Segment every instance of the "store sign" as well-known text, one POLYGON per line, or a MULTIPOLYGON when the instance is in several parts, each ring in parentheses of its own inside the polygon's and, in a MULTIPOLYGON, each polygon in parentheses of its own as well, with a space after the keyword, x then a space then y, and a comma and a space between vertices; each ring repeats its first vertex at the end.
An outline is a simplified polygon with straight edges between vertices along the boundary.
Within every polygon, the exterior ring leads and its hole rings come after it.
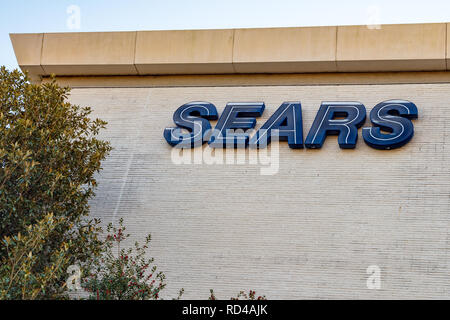
MULTIPOLYGON (((328 135, 338 135, 338 143, 341 148, 348 149, 355 148, 358 137, 358 129, 364 125, 366 118, 366 109, 364 105, 358 102, 322 102, 314 121, 304 141, 303 133, 302 111, 300 102, 284 102, 262 126, 259 130, 251 134, 256 125, 256 118, 262 116, 266 105, 262 102, 240 103, 228 103, 219 119, 216 106, 208 102, 191 102, 182 106, 175 111, 173 118, 176 127, 164 129, 164 136, 167 142, 172 146, 180 148, 194 148, 207 142, 211 148, 264 148, 270 143, 271 137, 276 136, 282 141, 287 141, 290 148, 301 148, 305 147, 310 149, 321 148, 328 135), (209 120, 219 120, 213 130, 209 120)), ((383 150, 398 148, 409 142, 414 134, 414 127, 411 120, 418 118, 418 110, 414 103, 404 100, 389 100, 377 104, 370 112, 371 127, 363 127, 362 136, 366 144, 374 148, 383 150)))

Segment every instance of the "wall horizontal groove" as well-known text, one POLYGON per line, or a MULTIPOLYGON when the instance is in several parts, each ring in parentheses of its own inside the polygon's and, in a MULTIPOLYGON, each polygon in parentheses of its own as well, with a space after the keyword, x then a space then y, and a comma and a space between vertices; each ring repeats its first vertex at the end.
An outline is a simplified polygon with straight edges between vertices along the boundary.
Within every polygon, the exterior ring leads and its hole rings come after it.
POLYGON ((450 23, 430 23, 424 24, 383 25, 376 28, 369 26, 347 26, 200 30, 58 33, 14 34, 10 35, 18 62, 22 70, 28 70, 31 76, 37 78, 54 74, 61 76, 154 75, 187 74, 307 73, 427 71, 449 71, 450 23))
MULTIPOLYGON (((68 86, 74 88, 114 88, 183 87, 196 87, 200 86, 204 87, 257 86, 283 86, 287 85, 298 86, 348 85, 366 84, 371 85, 406 84, 437 83, 450 83, 450 71, 441 71, 439 72, 382 72, 360 73, 320 73, 298 74, 232 74, 204 75, 174 75, 142 76, 62 76, 56 78, 60 85, 68 86)), ((47 82, 52 79, 49 77, 44 77, 41 82, 47 82)))

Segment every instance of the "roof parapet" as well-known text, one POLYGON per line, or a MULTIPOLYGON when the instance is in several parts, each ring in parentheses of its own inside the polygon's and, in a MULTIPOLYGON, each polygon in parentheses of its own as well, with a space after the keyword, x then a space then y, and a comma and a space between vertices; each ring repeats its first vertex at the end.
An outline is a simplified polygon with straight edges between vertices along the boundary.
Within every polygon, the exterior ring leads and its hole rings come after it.
POLYGON ((10 35, 19 66, 24 70, 28 70, 32 77, 46 77, 53 73, 59 76, 157 75, 180 74, 302 73, 341 72, 439 71, 450 70, 450 23, 432 23, 425 24, 381 25, 379 29, 371 29, 366 26, 311 27, 207 30, 62 33, 18 34, 10 35))

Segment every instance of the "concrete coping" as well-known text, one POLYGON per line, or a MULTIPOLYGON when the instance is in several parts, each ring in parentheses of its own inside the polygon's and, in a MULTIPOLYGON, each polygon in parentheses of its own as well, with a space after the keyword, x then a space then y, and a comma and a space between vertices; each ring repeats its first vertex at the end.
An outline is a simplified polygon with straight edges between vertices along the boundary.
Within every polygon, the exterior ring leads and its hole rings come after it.
POLYGON ((430 24, 413 24, 370 26, 341 26, 208 30, 109 32, 55 33, 17 34, 10 35, 18 63, 23 71, 27 70, 32 77, 44 77, 54 74, 58 76, 160 75, 288 73, 357 72, 436 71, 450 71, 450 23, 432 23, 430 24))

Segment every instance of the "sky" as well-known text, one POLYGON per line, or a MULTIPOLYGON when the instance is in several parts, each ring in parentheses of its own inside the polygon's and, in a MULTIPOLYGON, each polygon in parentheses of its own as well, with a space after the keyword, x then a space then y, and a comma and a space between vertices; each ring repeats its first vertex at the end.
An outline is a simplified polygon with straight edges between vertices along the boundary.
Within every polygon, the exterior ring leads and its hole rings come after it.
POLYGON ((18 67, 9 37, 9 33, 76 32, 101 31, 171 30, 182 29, 209 29, 306 26, 349 25, 450 22, 450 0, 310 0, 178 0, 22 0, 0 0, 0 65, 5 65, 10 69, 18 67))

